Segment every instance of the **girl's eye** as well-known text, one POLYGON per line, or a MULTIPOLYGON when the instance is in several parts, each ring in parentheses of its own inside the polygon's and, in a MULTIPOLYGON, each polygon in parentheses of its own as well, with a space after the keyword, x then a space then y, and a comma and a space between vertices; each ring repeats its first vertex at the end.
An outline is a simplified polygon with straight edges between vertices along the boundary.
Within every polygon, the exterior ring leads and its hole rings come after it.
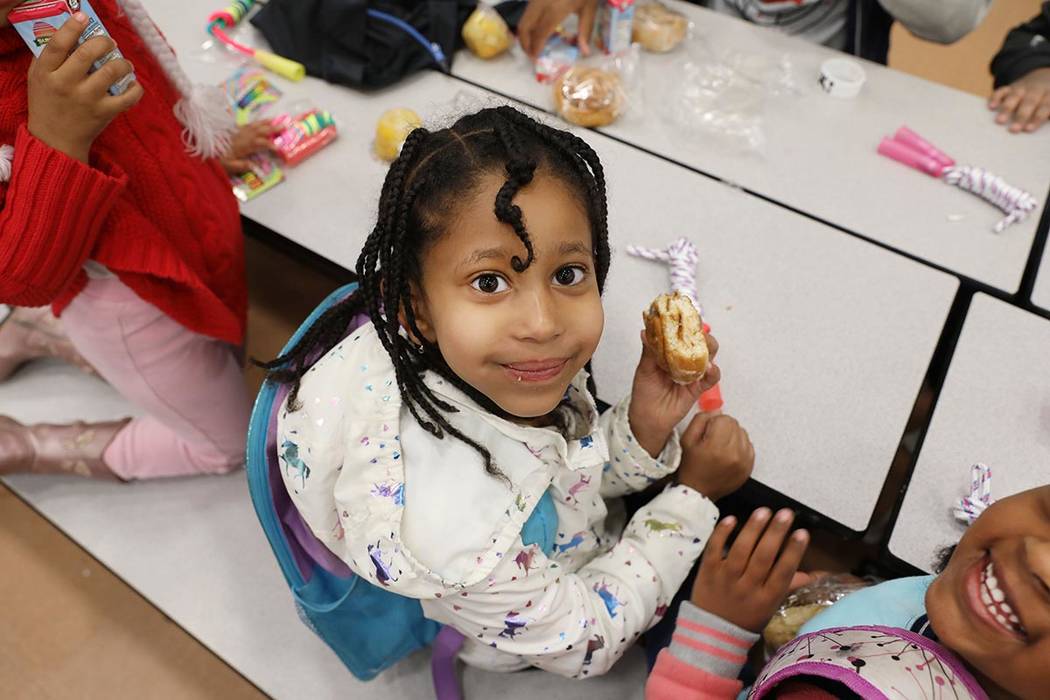
POLYGON ((585 272, 583 268, 578 266, 567 266, 558 270, 554 276, 554 281, 558 284, 564 286, 571 286, 576 285, 582 282, 585 276, 585 272))
POLYGON ((493 294, 505 291, 509 288, 505 280, 498 275, 492 274, 482 274, 472 280, 471 285, 480 292, 487 294, 493 294))

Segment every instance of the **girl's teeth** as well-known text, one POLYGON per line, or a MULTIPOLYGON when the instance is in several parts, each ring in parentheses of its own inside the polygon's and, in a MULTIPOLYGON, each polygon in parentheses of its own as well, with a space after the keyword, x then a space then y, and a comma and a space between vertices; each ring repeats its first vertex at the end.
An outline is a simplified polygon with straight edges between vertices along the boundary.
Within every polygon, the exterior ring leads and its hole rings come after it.
POLYGON ((1024 635, 1025 631, 1021 625, 1019 617, 1014 613, 1010 605, 1006 602, 1004 593, 998 586, 998 581, 994 574, 994 566, 990 561, 983 570, 981 584, 979 590, 981 600, 990 615, 1002 626, 1024 635))

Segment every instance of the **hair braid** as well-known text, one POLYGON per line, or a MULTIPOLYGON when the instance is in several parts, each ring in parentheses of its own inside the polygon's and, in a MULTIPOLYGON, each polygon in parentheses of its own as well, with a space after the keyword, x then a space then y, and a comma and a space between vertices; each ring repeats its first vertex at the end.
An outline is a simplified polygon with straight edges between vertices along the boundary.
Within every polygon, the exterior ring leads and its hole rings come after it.
POLYGON ((530 118, 526 115, 508 107, 500 107, 501 116, 529 131, 533 132, 537 137, 555 146, 573 166, 585 187, 593 233, 596 273, 599 289, 603 288, 610 262, 607 221, 607 201, 604 171, 599 158, 590 146, 582 139, 568 132, 561 131, 530 118))
POLYGON ((494 211, 498 220, 511 226, 515 233, 526 249, 526 259, 524 263, 517 255, 512 258, 511 263, 514 270, 520 273, 529 267, 534 259, 534 249, 525 227, 521 208, 512 202, 519 190, 529 184, 533 179, 537 165, 536 160, 520 156, 521 147, 512 123, 507 121, 496 126, 496 133, 506 150, 507 159, 505 168, 508 178, 499 190, 495 199, 494 211))
MULTIPOLYGON (((383 306, 388 310, 380 336, 393 361, 398 388, 411 413, 425 430, 440 438, 447 433, 463 441, 478 451, 484 460, 486 472, 506 478, 493 462, 489 451, 454 427, 441 412, 452 413, 457 411, 455 407, 439 399, 423 380, 420 366, 413 357, 413 347, 400 333, 399 309, 411 306, 410 286, 404 274, 405 256, 401 253, 408 248, 409 224, 416 198, 429 183, 427 173, 413 175, 397 206, 387 213, 393 216, 387 220, 392 234, 387 244, 380 248, 379 268, 387 271, 383 293, 383 306), (426 420, 419 414, 421 410, 431 420, 426 420)), ((424 366, 429 366, 470 396, 480 393, 453 373, 442 358, 438 363, 432 354, 424 366)))

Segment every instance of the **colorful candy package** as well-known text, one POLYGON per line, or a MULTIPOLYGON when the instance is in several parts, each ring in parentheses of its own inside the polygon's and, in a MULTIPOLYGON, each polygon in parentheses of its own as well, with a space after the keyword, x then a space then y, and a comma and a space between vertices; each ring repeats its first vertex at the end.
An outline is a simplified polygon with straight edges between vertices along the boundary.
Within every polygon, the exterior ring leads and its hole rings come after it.
POLYGON ((273 141, 283 162, 289 166, 293 166, 315 153, 333 141, 338 134, 334 119, 329 112, 318 109, 311 109, 293 117, 287 114, 281 115, 274 120, 274 125, 282 128, 281 132, 273 137, 273 141))
POLYGON ((252 164, 252 168, 248 171, 235 176, 230 176, 234 194, 242 202, 250 201, 284 181, 284 172, 269 154, 261 153, 252 155, 247 158, 252 164))
POLYGON ((260 118, 282 96, 282 92, 272 82, 264 71, 255 67, 246 65, 234 72, 223 84, 227 97, 235 116, 238 125, 245 125, 260 118))

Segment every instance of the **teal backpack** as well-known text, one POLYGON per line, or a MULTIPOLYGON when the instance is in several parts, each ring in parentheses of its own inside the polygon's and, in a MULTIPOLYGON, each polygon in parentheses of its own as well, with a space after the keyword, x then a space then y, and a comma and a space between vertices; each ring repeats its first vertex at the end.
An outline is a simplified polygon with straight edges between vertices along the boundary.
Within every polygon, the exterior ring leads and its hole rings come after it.
MULTIPOLYGON (((248 430, 246 468, 250 494, 259 520, 290 590, 301 619, 331 648, 356 678, 367 681, 412 653, 427 646, 434 645, 432 667, 438 700, 453 700, 462 696, 455 673, 455 658, 464 640, 455 630, 425 618, 419 601, 393 593, 359 577, 312 534, 288 496, 280 470, 277 446, 277 416, 289 388, 266 379, 255 402, 248 430)), ((549 557, 553 552, 558 519, 549 491, 541 499, 520 533, 525 544, 537 544, 549 557)), ((358 288, 355 282, 334 291, 311 314, 283 348, 282 354, 290 350, 326 310, 351 295, 358 288)), ((344 337, 371 320, 361 314, 347 327, 344 337)))

